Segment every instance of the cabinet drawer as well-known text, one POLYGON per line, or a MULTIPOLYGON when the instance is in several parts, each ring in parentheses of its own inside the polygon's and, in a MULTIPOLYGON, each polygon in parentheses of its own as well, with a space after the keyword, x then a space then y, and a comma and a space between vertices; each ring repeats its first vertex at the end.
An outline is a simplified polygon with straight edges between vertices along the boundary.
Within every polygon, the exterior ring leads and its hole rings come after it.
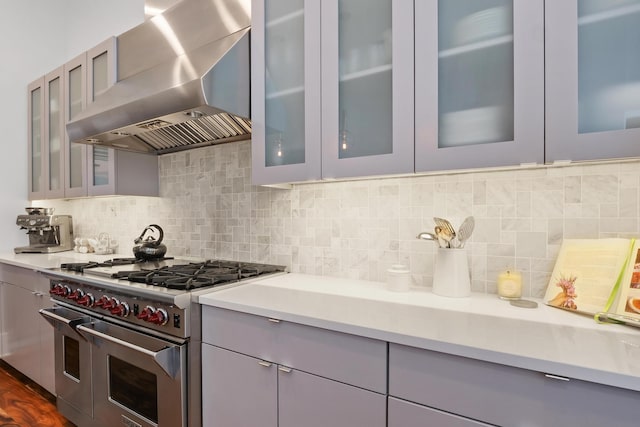
POLYGON ((637 426, 637 417, 633 412, 640 397, 639 392, 572 379, 547 376, 543 373, 431 351, 398 345, 390 344, 389 353, 389 395, 462 416, 501 426, 541 427, 555 425, 583 427, 609 425, 614 416, 616 426, 637 426))
POLYGON ((386 342, 299 324, 218 308, 204 306, 202 315, 203 319, 203 341, 207 343, 296 369, 381 393, 386 393, 387 385, 386 377, 387 349, 386 342))
POLYGON ((34 270, 28 268, 18 267, 7 264, 0 264, 0 281, 12 284, 28 290, 48 292, 48 281, 44 277, 34 270), (41 286, 45 281, 47 286, 41 286))
POLYGON ((466 418, 444 412, 420 405, 391 397, 388 398, 388 427, 422 427, 427 426, 450 427, 480 427, 484 426, 489 427, 489 425, 466 418))

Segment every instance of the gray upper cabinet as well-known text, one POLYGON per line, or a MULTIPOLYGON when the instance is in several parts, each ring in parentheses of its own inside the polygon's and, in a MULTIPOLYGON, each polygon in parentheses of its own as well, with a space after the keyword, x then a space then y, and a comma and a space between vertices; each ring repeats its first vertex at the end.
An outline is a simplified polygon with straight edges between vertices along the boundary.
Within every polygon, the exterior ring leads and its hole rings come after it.
POLYGON ((252 179, 255 184, 270 184, 321 179, 320 90, 320 0, 252 0, 252 6, 251 72, 252 88, 252 179))
POLYGON ((640 58, 640 0, 566 0, 546 2, 545 54, 546 58, 546 131, 547 161, 586 160, 640 156, 640 58))
POLYGON ((413 172, 413 129, 414 117, 413 94, 413 0, 330 0, 321 2, 322 42, 322 178, 336 178, 413 172))
POLYGON ((60 67, 28 85, 28 132, 29 172, 28 180, 29 184, 28 196, 30 200, 61 198, 65 196, 65 175, 67 162, 65 120, 66 91, 65 67, 60 67))
POLYGON ((543 163, 544 157, 544 0, 426 0, 415 2, 415 69, 416 81, 415 172, 512 165, 523 163, 543 163))
POLYGON ((28 168, 28 195, 30 200, 41 199, 45 197, 44 184, 44 104, 44 77, 43 77, 31 83, 28 87, 28 157, 29 161, 28 168))
POLYGON ((413 0, 331 0, 322 2, 315 0, 268 0, 252 2, 252 86, 253 182, 257 184, 271 184, 320 179, 413 172, 413 0))
MULTIPOLYGON (((71 120, 86 107, 86 54, 85 52, 64 65, 64 73, 66 85, 65 96, 65 123, 71 120)), ((83 144, 79 144, 71 143, 65 133, 65 153, 67 161, 65 167, 65 197, 78 197, 87 195, 87 181, 86 177, 87 165, 87 146, 83 144)))
POLYGON ((130 195, 157 196, 159 192, 158 177, 158 165, 156 156, 114 150, 103 147, 72 143, 67 137, 65 125, 102 93, 116 82, 116 38, 112 37, 29 85, 28 137, 29 153, 29 200, 110 195, 130 195))

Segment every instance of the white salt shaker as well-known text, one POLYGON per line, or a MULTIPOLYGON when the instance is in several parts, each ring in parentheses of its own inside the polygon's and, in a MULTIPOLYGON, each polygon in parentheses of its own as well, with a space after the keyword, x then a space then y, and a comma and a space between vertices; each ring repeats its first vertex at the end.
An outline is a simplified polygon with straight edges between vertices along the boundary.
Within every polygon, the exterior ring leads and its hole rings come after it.
POLYGON ((387 288, 392 291, 399 292, 405 292, 409 291, 411 278, 409 269, 407 266, 400 264, 396 264, 391 266, 387 271, 387 288))

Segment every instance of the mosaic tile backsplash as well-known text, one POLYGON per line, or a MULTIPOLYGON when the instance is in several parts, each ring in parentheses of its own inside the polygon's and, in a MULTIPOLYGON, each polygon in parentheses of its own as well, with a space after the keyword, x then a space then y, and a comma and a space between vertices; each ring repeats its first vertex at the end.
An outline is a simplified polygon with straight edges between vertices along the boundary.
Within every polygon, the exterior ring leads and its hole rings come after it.
POLYGON ((298 184, 287 190, 251 186, 251 142, 239 142, 160 156, 160 198, 116 197, 40 202, 56 208, 56 213, 72 214, 76 236, 92 236, 104 231, 119 242, 119 253, 129 254, 134 240, 148 224, 157 223, 164 229, 168 255, 241 260, 285 265, 293 272, 381 281, 386 281, 386 270, 393 264, 405 264, 411 269, 413 287, 431 287, 436 244, 415 239, 418 232, 434 230, 433 216, 448 218, 457 228, 466 216, 473 215, 476 221, 475 231, 466 246, 470 262, 472 291, 495 293, 497 274, 507 269, 516 269, 523 274, 523 296, 543 297, 562 238, 640 237, 640 161, 573 165, 351 181, 298 184))

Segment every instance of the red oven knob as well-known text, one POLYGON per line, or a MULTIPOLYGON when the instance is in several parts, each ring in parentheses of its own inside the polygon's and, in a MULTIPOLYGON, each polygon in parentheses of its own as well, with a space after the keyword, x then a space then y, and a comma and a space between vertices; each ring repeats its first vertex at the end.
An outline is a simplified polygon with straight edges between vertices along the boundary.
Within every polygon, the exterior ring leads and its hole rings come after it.
POLYGON ((94 307, 100 307, 105 308, 105 304, 110 304, 112 299, 105 295, 102 295, 94 305, 94 307))
POLYGON ((146 306, 136 317, 139 319, 146 321, 155 313, 155 309, 154 308, 150 306, 146 306))
POLYGON ((158 309, 145 321, 147 321, 154 324, 161 325, 165 325, 168 321, 168 315, 165 309, 158 309))
POLYGON ((71 293, 67 296, 67 299, 74 301, 76 301, 76 302, 83 297, 84 297, 85 292, 80 289, 77 289, 71 293))
POLYGON ((130 311, 129 305, 125 302, 123 302, 118 304, 114 307, 110 309, 110 313, 113 315, 121 317, 126 317, 129 315, 130 311))
POLYGON ((102 308, 105 310, 106 310, 110 311, 116 307, 120 304, 120 301, 118 299, 114 298, 108 298, 107 296, 108 300, 108 301, 103 304, 102 308))
POLYGON ((79 298, 76 302, 81 305, 88 307, 92 307, 94 304, 95 300, 94 296, 90 293, 86 293, 83 297, 79 298))
POLYGON ((65 297, 71 293, 71 289, 67 285, 63 285, 58 283, 52 287, 49 293, 53 295, 65 297))

